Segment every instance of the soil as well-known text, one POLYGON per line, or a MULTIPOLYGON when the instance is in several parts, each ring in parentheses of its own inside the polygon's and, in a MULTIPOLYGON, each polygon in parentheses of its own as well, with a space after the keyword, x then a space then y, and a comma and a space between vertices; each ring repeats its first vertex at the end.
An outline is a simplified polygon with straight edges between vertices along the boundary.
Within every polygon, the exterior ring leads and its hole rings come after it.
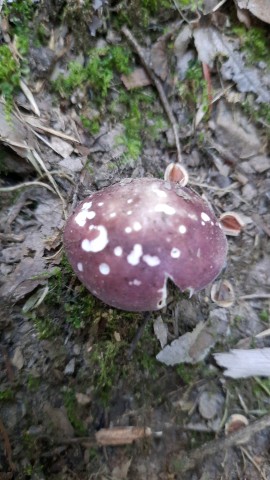
MULTIPOLYGON (((139 2, 87 2, 48 0, 36 2, 26 35, 31 39, 27 57, 28 73, 22 78, 35 99, 16 89, 11 114, 1 106, 0 276, 1 313, 0 320, 0 479, 57 479, 203 480, 270 479, 269 439, 269 410, 270 386, 268 377, 228 378, 215 361, 213 354, 231 349, 269 348, 270 278, 270 193, 269 123, 266 106, 269 93, 270 66, 264 59, 252 63, 244 40, 232 28, 239 27, 269 36, 269 27, 247 10, 240 11, 234 2, 203 2, 199 9, 196 2, 139 2), (226 265, 218 280, 230 282, 234 300, 228 304, 211 299, 211 285, 190 298, 171 285, 166 307, 145 319, 145 314, 125 312, 111 308, 94 297, 82 286, 69 265, 62 247, 62 234, 66 219, 78 203, 91 193, 126 178, 148 177, 163 178, 167 164, 179 161, 172 120, 164 109, 164 97, 178 126, 184 167, 189 171, 189 185, 211 204, 217 216, 232 211, 241 216, 242 226, 239 236, 228 236, 229 251, 226 265), (168 344, 187 333, 192 333, 188 357, 172 367, 157 360, 163 336, 168 344), (261 428, 221 449, 232 414, 241 414, 250 425, 263 418, 261 428), (80 82, 70 89, 64 82, 56 84, 74 61, 86 68, 90 58, 87 81, 82 72, 80 82), (164 93, 158 92, 156 83, 138 69, 145 68, 139 51, 134 51, 122 29, 124 22, 143 48, 142 55, 164 93), (130 70, 126 73, 123 57, 119 68, 111 49, 117 46, 127 50, 130 70), (237 55, 243 77, 249 79, 249 86, 244 88, 238 73, 227 63, 237 55), (97 438, 102 428, 110 438, 103 446, 97 438), (96 78, 93 72, 96 48, 105 49, 98 56, 96 78), (135 427, 135 440, 130 444, 127 427, 135 427), (213 441, 213 454, 205 453, 202 447, 213 441), (131 71, 136 89, 126 86, 131 71), (231 50, 226 58, 220 52, 226 44, 231 50), (204 335, 194 334, 199 324, 204 335), (121 445, 114 445, 116 435, 121 438, 121 445), (217 35, 224 35, 221 49, 217 35), (108 77, 108 90, 101 94, 108 77), (133 343, 139 329, 141 336, 133 343)), ((2 17, 3 39, 19 59, 14 40, 14 13, 2 17)))

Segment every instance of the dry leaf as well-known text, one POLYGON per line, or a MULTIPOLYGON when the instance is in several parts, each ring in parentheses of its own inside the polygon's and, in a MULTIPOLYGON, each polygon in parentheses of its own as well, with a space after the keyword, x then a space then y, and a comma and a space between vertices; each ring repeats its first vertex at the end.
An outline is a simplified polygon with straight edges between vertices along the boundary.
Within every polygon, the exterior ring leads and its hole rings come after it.
POLYGON ((270 11, 269 0, 236 0, 239 8, 246 9, 247 9, 254 15, 261 20, 265 22, 270 24, 270 11))
POLYGON ((151 81, 146 72, 143 68, 136 68, 133 72, 128 75, 124 75, 124 73, 121 77, 121 79, 126 89, 129 90, 146 86, 151 85, 151 81))
POLYGON ((240 350, 234 349, 227 353, 215 353, 214 357, 218 365, 223 368, 226 368, 224 375, 233 378, 247 378, 253 376, 261 376, 270 377, 270 348, 264 348, 260 349, 240 350))
POLYGON ((198 324, 192 332, 189 332, 178 338, 161 350, 156 357, 159 361, 167 365, 173 365, 181 363, 189 363, 194 364, 204 359, 220 336, 226 334, 228 323, 227 311, 224 309, 217 309, 210 312, 209 319, 206 323, 200 322, 198 324))
POLYGON ((151 51, 151 67, 155 73, 161 80, 165 81, 168 75, 168 56, 167 52, 166 39, 162 38, 159 40, 152 46, 151 51))
POLYGON ((166 345, 167 341, 168 333, 168 328, 166 324, 163 321, 161 316, 160 316, 154 320, 154 332, 156 336, 160 343, 162 349, 166 345))

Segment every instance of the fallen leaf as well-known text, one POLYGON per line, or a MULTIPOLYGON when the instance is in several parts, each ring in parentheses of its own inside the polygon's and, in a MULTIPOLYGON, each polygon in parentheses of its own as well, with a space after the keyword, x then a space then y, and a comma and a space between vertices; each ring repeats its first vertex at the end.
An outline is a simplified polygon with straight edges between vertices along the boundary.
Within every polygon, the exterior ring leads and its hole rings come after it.
POLYGON ((247 9, 255 16, 261 20, 265 22, 270 24, 270 15, 269 0, 236 0, 239 8, 243 9, 247 9))
POLYGON ((146 86, 151 85, 151 81, 146 72, 145 69, 138 67, 133 72, 128 75, 124 75, 124 73, 121 77, 121 79, 126 89, 129 90, 146 86))
POLYGON ((168 75, 168 57, 166 41, 164 38, 161 38, 152 46, 151 51, 150 58, 151 56, 151 67, 155 73, 161 80, 165 81, 168 75))
POLYGON ((270 377, 270 348, 262 348, 260 349, 250 349, 248 350, 234 349, 227 353, 215 353, 214 357, 216 361, 219 366, 226 369, 223 375, 233 378, 246 378, 254 376, 261 376, 270 377))
POLYGON ((204 359, 221 335, 226 334, 228 325, 228 315, 226 309, 218 309, 212 311, 209 316, 209 320, 205 323, 199 322, 193 331, 185 334, 175 340, 158 353, 157 360, 167 365, 173 365, 183 363, 189 363, 194 364, 204 359))
POLYGON ((154 332, 156 336, 160 343, 162 349, 166 344, 167 342, 168 332, 168 328, 166 324, 163 321, 161 316, 160 316, 154 320, 154 332))

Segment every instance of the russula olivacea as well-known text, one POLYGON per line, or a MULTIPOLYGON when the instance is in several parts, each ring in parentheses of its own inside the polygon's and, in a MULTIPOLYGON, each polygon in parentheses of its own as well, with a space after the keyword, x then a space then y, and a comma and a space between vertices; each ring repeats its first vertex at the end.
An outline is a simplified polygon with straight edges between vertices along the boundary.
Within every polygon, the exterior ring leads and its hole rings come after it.
POLYGON ((124 179, 123 180, 91 195, 82 202, 68 220, 64 232, 64 244, 67 256, 76 274, 89 291, 108 305, 124 310, 133 311, 152 311, 162 309, 166 304, 168 278, 182 291, 187 291, 191 294, 204 288, 216 278, 224 266, 227 252, 227 243, 225 235, 211 208, 198 194, 188 188, 179 186, 175 183, 152 178, 124 179))

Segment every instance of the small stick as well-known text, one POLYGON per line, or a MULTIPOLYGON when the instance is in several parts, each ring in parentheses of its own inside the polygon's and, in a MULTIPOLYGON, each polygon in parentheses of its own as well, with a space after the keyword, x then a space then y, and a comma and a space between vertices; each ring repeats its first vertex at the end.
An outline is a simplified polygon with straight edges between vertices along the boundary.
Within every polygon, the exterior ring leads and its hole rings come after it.
POLYGON ((141 325, 138 329, 134 338, 131 343, 130 347, 127 353, 127 358, 129 361, 132 356, 137 345, 143 334, 146 326, 151 316, 151 314, 147 312, 144 315, 144 319, 142 324, 141 325))
POLYGON ((8 435, 3 423, 1 419, 0 420, 0 434, 2 437, 4 445, 4 449, 8 464, 11 471, 14 472, 16 469, 16 467, 12 460, 12 451, 8 435))
POLYGON ((138 55, 142 64, 146 71, 149 77, 152 81, 156 88, 159 94, 162 105, 169 120, 171 124, 173 131, 175 139, 177 152, 177 160, 180 164, 182 161, 181 147, 180 145, 178 127, 177 121, 173 113, 165 93, 161 81, 157 77, 146 60, 144 52, 142 48, 134 37, 131 32, 128 28, 124 26, 121 30, 127 39, 138 55))
POLYGON ((241 452, 242 450, 243 455, 245 455, 255 468, 259 473, 261 477, 263 480, 267 480, 267 478, 264 474, 260 468, 260 466, 258 464, 250 454, 244 447, 241 447, 241 452))
POLYGON ((216 452, 220 452, 226 449, 237 445, 242 442, 245 442, 248 437, 255 434, 268 427, 270 427, 270 413, 255 421, 246 427, 239 430, 219 440, 217 439, 209 442, 201 447, 191 451, 183 453, 184 458, 179 457, 181 461, 186 462, 182 466, 182 471, 186 471, 190 469, 194 468, 197 462, 201 461, 204 457, 209 456, 213 456, 216 452))
POLYGON ((239 297, 239 300, 245 300, 262 299, 270 299, 270 294, 263 293, 260 293, 256 294, 251 294, 243 295, 239 297))

